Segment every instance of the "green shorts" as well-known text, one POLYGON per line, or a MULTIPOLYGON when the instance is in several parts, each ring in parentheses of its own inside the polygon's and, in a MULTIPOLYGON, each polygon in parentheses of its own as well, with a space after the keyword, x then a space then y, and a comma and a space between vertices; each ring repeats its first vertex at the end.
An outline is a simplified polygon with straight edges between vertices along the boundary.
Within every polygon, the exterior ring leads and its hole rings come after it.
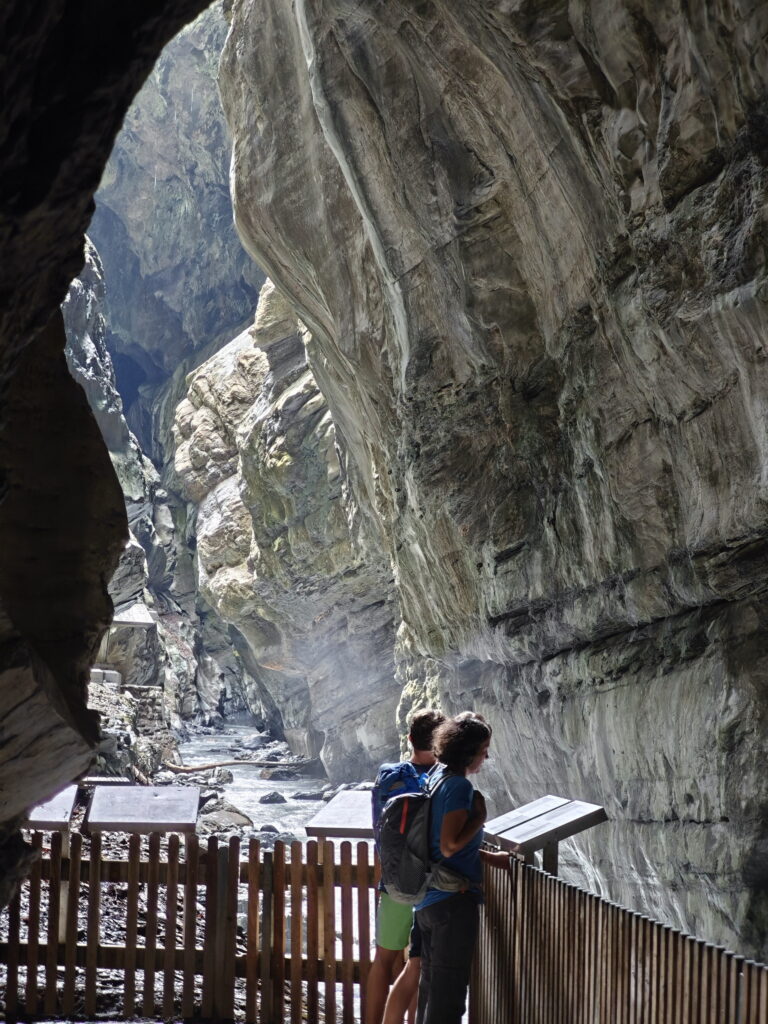
POLYGON ((386 892, 381 892, 376 921, 376 942, 378 946, 390 950, 403 950, 408 944, 413 921, 413 908, 409 905, 398 903, 391 899, 386 892))

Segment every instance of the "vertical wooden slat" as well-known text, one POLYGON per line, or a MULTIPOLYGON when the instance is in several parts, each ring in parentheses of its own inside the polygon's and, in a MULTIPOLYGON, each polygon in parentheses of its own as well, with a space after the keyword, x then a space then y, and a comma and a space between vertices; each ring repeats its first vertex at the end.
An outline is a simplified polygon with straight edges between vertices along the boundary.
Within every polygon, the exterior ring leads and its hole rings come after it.
POLYGON ((655 947, 656 933, 655 923, 647 916, 642 916, 643 936, 644 975, 643 986, 643 1011, 639 1019, 640 1024, 659 1024, 655 1019, 656 977, 656 951, 655 947))
POLYGON ((184 948, 183 959, 182 1002, 182 1015, 186 1020, 194 1016, 195 967, 197 940, 197 919, 199 844, 197 836, 189 833, 185 838, 185 861, 183 942, 184 948))
POLYGON ((616 917, 618 941, 617 946, 617 962, 616 966, 617 988, 619 1003, 619 1012, 616 1020, 622 1024, 628 1024, 630 962, 631 950, 631 916, 625 914, 619 905, 614 904, 614 912, 616 917))
POLYGON ((342 967, 342 1014, 343 1024, 354 1024, 354 969, 353 924, 352 873, 352 849, 350 841, 341 843, 340 858, 341 905, 342 967))
POLYGON ((583 1003, 583 1013, 585 1024, 597 1024, 599 1017, 598 992, 599 964, 598 945, 599 941, 598 926, 598 906, 597 897, 589 892, 586 897, 587 909, 587 939, 585 955, 585 974, 586 982, 583 1003))
POLYGON ((537 1002, 539 1018, 542 1024, 549 1024, 548 1015, 548 1005, 550 992, 548 984, 548 933, 549 929, 548 912, 548 892, 544 882, 544 877, 537 868, 538 908, 537 918, 540 929, 537 959, 539 970, 539 981, 537 1002))
POLYGON ((236 835, 229 838, 229 856, 225 897, 226 901, 224 944, 223 942, 224 962, 222 974, 224 991, 221 1004, 224 1020, 233 1020, 235 1016, 235 961, 237 949, 236 940, 238 892, 240 861, 240 839, 236 835))
POLYGON ((728 1022, 728 974, 730 955, 725 949, 718 949, 716 955, 718 982, 717 1015, 715 1019, 718 1022, 728 1022))
POLYGON ((370 916, 370 893, 368 877, 369 871, 368 844, 360 841, 357 845, 357 891, 360 988, 361 1019, 365 1021, 367 980, 370 967, 370 945, 371 939, 370 916))
POLYGON ((97 970, 100 945, 101 903, 101 873, 102 835, 98 832, 91 834, 90 845, 89 885, 87 914, 86 956, 85 977, 85 992, 84 1005, 85 1015, 90 1017, 95 1016, 97 1005, 97 970))
POLYGON ((560 942, 559 926, 558 887, 551 882, 546 876, 543 880, 545 896, 546 917, 545 952, 546 973, 545 978, 545 992, 546 1018, 547 1024, 553 1024, 559 1011, 559 993, 560 987, 556 969, 556 963, 560 942))
POLYGON ((46 964, 46 978, 44 1002, 44 1012, 49 1016, 55 1016, 57 1000, 57 976, 58 942, 60 907, 62 836, 60 832, 51 834, 50 873, 48 905, 46 964))
POLYGON ((41 855, 42 849, 42 834, 36 831, 32 836, 32 846, 36 856, 29 879, 28 951, 27 964, 27 973, 25 997, 25 1008, 27 1015, 31 1017, 37 1015, 38 999, 38 955, 40 935, 40 911, 42 867, 41 855))
POLYGON ((260 847, 258 840, 250 839, 248 850, 248 877, 247 930, 246 963, 246 1024, 257 1024, 257 997, 259 970, 259 950, 260 944, 259 923, 260 919, 259 908, 261 874, 260 847))
POLYGON ((702 984, 701 961, 702 944, 695 939, 691 939, 690 950, 690 975, 691 997, 691 1020, 698 1022, 701 1020, 701 998, 702 984))
POLYGON ((743 981, 742 1014, 742 1020, 745 1022, 757 1021, 757 980, 758 976, 756 971, 757 965, 754 961, 745 960, 742 967, 743 981))
POLYGON ((290 847, 290 881, 291 891, 290 908, 291 930, 290 995, 291 1024, 301 1024, 303 1012, 302 1003, 302 965, 303 953, 302 944, 304 920, 303 915, 302 859, 303 847, 299 841, 293 841, 290 847))
POLYGON ((307 843, 306 853, 307 869, 307 1016, 308 1024, 319 1024, 318 977, 319 944, 318 913, 319 909, 318 888, 319 869, 318 864, 318 843, 313 840, 307 843))
POLYGON ((516 1004, 520 1021, 526 1020, 530 967, 528 959, 529 952, 528 941, 528 916, 529 892, 527 875, 521 862, 516 858, 516 864, 514 868, 518 892, 517 901, 517 920, 519 959, 519 967, 516 1004))
POLYGON ((205 926, 203 948, 202 1017, 210 1020, 213 1016, 215 992, 216 951, 217 939, 216 929, 218 905, 218 842, 216 836, 211 836, 208 840, 205 858, 205 926))
POLYGON ((646 926, 647 918, 638 914, 636 924, 636 934, 635 943, 636 955, 635 962, 634 989, 633 1024, 647 1024, 649 980, 648 973, 648 951, 646 947, 647 937, 646 926))
POLYGON ((64 982, 62 1002, 62 1010, 65 1017, 74 1013, 79 904, 80 894, 80 873, 82 842, 82 837, 78 832, 71 835, 70 846, 66 913, 64 939, 64 982))
POLYGON ((716 950, 712 944, 706 944, 703 949, 702 960, 702 975, 705 980, 705 987, 704 1002, 702 1010, 702 1020, 707 1024, 717 1024, 717 985, 718 975, 717 971, 716 950))
POLYGON ((324 905, 323 911, 325 983, 324 987, 325 1005, 325 1021, 329 1024, 336 1024, 336 971, 335 898, 334 880, 335 858, 334 843, 326 840, 323 844, 323 883, 324 905))
POLYGON ((522 919, 524 894, 523 889, 523 880, 519 860, 515 858, 510 861, 510 868, 514 897, 514 906, 513 925, 515 937, 515 949, 513 961, 513 997, 514 1015, 511 1020, 522 1020, 522 1004, 523 940, 522 919))
POLYGON ((217 849, 216 895, 216 910, 214 930, 213 979, 213 1016, 215 1020, 234 1020, 234 989, 237 876, 239 872, 239 838, 231 837, 227 845, 217 849))
POLYGON ((529 992, 526 1007, 525 1020, 538 1024, 538 1009, 540 1005, 539 983, 540 954, 539 943, 540 939, 539 922, 539 876, 531 867, 527 876, 527 883, 529 887, 529 900, 527 909, 528 929, 528 953, 527 960, 528 964, 529 992))
POLYGON ((174 1017, 176 939, 178 898, 179 835, 171 834, 168 839, 166 900, 163 987, 163 1016, 167 1019, 174 1017))
POLYGON ((707 972, 707 950, 706 945, 703 941, 698 941, 696 955, 697 985, 698 994, 697 997, 697 1015, 699 1021, 706 1021, 708 1012, 710 978, 707 972))
POLYGON ((666 934, 667 948, 665 963, 665 1001, 663 1005, 663 1020, 672 1024, 677 1024, 677 1008, 680 1004, 678 969, 678 963, 681 937, 678 930, 670 927, 666 934))
POLYGON ((565 938, 566 934, 565 913, 565 907, 564 903, 566 892, 565 885, 561 882, 550 881, 549 884, 553 891, 555 918, 554 922, 556 940, 554 946, 554 958, 551 968, 551 980, 554 990, 553 1013, 553 1020, 561 1020, 568 1019, 565 1001, 565 995, 566 975, 563 968, 566 956, 565 938))
POLYGON ((543 877, 537 869, 536 877, 537 893, 537 910, 536 919, 539 931, 537 939, 537 949, 536 962, 538 969, 538 978, 536 1002, 535 1008, 540 1024, 548 1024, 547 1007, 548 994, 547 977, 547 931, 548 927, 547 914, 547 891, 543 883, 543 877))
POLYGON ((610 1013, 615 1017, 617 963, 618 965, 618 935, 616 905, 611 900, 608 904, 608 995, 607 1006, 610 1013))
POLYGON ((739 1020, 740 1014, 740 987, 739 983, 740 969, 740 959, 731 953, 728 963, 726 981, 727 1002, 726 1005, 726 1021, 730 1024, 740 1024, 739 1020))
POLYGON ((620 913, 624 921, 626 937, 623 972, 625 976, 625 1019, 628 1024, 636 1024, 635 1009, 637 998, 637 984, 639 969, 639 915, 622 909, 620 913))
POLYGON ((261 999, 259 1020, 261 1024, 272 1024, 275 1019, 273 1012, 272 951, 274 896, 274 886, 273 853, 266 852, 263 859, 262 874, 263 903, 260 959, 260 977, 261 999))
POLYGON ((550 1024, 550 1011, 551 988, 549 982, 549 953, 551 937, 551 932, 549 920, 549 894, 544 877, 540 870, 537 870, 537 881, 539 885, 539 917, 541 932, 539 948, 539 963, 541 968, 539 978, 539 996, 540 1018, 543 1024, 550 1024))
POLYGON ((674 1019, 677 1024, 688 1024, 687 1015, 690 1004, 687 991, 688 954, 687 949, 687 935, 677 930, 675 934, 676 952, 674 959, 676 996, 674 1011, 674 1019))
POLYGON ((759 1024, 768 1024, 768 967, 762 966, 760 970, 759 1004, 758 1019, 759 1024))
POLYGON ((611 994, 611 961, 612 949, 611 922, 612 918, 610 904, 602 899, 599 904, 601 937, 600 944, 600 956, 599 960, 601 967, 600 992, 600 1009, 599 1024, 612 1024, 609 1017, 609 1002, 611 994))
POLYGON ((677 1012, 679 992, 677 972, 680 944, 680 933, 675 929, 670 929, 667 935, 667 947, 665 989, 665 997, 664 1020, 672 1024, 679 1024, 677 1012))
POLYGON ((141 836, 134 834, 129 838, 128 871, 128 881, 126 907, 126 947, 124 977, 124 1017, 129 1018, 135 1016, 136 986, 136 958, 138 919, 138 903, 140 879, 141 845, 141 836))
POLYGON ((274 871, 274 902, 273 925, 273 985, 274 991, 273 1002, 275 1018, 279 1021, 283 1020, 285 997, 285 895, 286 887, 285 844, 281 840, 275 843, 273 867, 274 871))
POLYGON ((18 1012, 19 993, 18 982, 20 927, 21 884, 18 884, 8 907, 8 944, 5 1000, 6 1008, 6 1018, 9 1022, 16 1020, 18 1012))
POLYGON ((653 992, 651 1008, 649 1015, 649 1024, 662 1024, 661 1012, 663 975, 661 967, 663 928, 656 921, 650 921, 651 957, 650 965, 653 981, 653 992))
POLYGON ((551 978, 551 954, 554 931, 552 920, 552 904, 551 900, 552 892, 544 876, 540 874, 539 879, 541 898, 542 945, 540 961, 542 966, 541 1006, 542 1020, 546 1024, 551 1024, 552 1018, 552 1005, 554 994, 551 978))
POLYGON ((150 1018, 155 1017, 155 986, 158 910, 159 862, 160 852, 160 833, 153 832, 149 835, 148 848, 147 901, 143 986, 143 1015, 150 1018))
POLYGON ((584 969, 584 958, 587 940, 586 892, 577 886, 574 891, 574 903, 576 919, 576 936, 575 947, 571 963, 572 979, 570 997, 576 1024, 585 1024, 584 1004, 582 998, 582 994, 587 985, 587 973, 584 969))
POLYGON ((658 948, 658 958, 657 971, 658 979, 657 1012, 658 1024, 663 1024, 666 1020, 667 1006, 666 1002, 667 998, 668 964, 671 927, 665 926, 659 929, 658 948))

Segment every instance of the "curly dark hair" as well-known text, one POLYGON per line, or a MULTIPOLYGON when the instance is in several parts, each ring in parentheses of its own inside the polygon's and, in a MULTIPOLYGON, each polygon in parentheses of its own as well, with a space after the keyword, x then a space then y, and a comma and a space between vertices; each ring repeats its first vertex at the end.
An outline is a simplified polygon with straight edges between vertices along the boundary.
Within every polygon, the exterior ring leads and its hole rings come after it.
POLYGON ((483 744, 492 737, 492 728, 481 715, 467 710, 443 723, 434 733, 433 748, 436 758, 452 771, 462 774, 477 756, 483 744))
POLYGON ((433 735, 437 727, 445 722, 445 715, 440 711, 433 709, 421 709, 413 714, 409 722, 409 737, 415 751, 431 751, 433 744, 433 735))

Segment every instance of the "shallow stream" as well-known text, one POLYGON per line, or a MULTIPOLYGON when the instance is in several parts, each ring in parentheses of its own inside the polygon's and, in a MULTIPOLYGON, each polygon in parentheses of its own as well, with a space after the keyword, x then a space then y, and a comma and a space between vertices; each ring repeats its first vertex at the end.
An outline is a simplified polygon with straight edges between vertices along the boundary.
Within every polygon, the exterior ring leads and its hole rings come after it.
MULTIPOLYGON (((297 800, 292 798, 293 793, 318 791, 326 784, 325 780, 300 776, 290 780, 263 779, 259 777, 263 767, 245 764, 226 765, 233 775, 233 781, 223 786, 225 798, 253 820, 256 831, 264 824, 272 824, 282 832, 290 833, 302 840, 307 839, 303 826, 326 805, 320 800, 297 800), (261 804, 258 798, 276 790, 286 798, 287 803, 261 804)), ((256 733, 253 727, 242 725, 227 725, 224 729, 209 735, 194 735, 188 741, 179 743, 179 752, 185 766, 204 765, 233 759, 242 748, 242 742, 256 733)), ((251 752, 259 761, 259 751, 251 752)))

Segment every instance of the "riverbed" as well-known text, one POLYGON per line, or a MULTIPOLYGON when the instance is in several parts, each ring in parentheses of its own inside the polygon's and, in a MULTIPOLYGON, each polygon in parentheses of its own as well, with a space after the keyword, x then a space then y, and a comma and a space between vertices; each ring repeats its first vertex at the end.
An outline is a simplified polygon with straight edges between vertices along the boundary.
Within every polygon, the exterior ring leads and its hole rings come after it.
MULTIPOLYGON (((297 839, 306 839, 304 826, 324 805, 321 800, 294 799, 293 794, 319 791, 326 785, 326 780, 301 776, 288 780, 260 779, 261 767, 244 763, 226 766, 233 776, 233 781, 223 785, 223 796, 254 821, 255 831, 265 824, 274 825, 280 832, 294 834, 297 839), (286 798, 286 803, 260 804, 259 798, 276 790, 286 798)), ((177 746, 184 766, 204 765, 231 759, 242 750, 242 742, 256 733, 253 727, 240 725, 228 725, 221 730, 207 735, 197 734, 177 746)), ((259 751, 254 751, 253 756, 260 760, 259 751)))

